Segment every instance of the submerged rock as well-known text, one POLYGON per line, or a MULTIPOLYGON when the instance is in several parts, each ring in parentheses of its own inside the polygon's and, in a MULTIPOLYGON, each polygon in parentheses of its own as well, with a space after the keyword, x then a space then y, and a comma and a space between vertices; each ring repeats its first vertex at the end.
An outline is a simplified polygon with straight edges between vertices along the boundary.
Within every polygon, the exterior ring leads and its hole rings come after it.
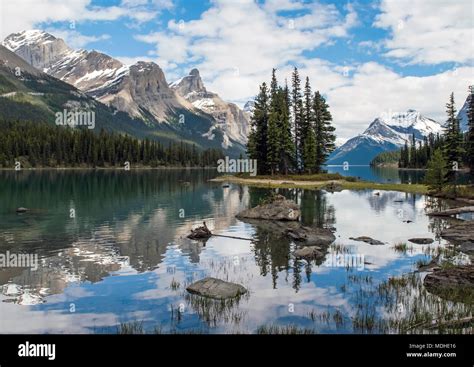
POLYGON ((241 285, 234 283, 228 282, 218 279, 210 277, 207 277, 192 284, 185 289, 190 293, 197 294, 206 297, 216 299, 223 299, 234 298, 244 294, 247 292, 247 289, 241 285))
POLYGON ((297 221, 301 215, 298 205, 294 201, 288 200, 282 195, 277 195, 268 203, 262 204, 250 209, 241 212, 237 214, 236 218, 259 219, 267 220, 284 221, 297 221))
POLYGON ((434 240, 430 238, 410 238, 412 239, 408 239, 408 241, 417 244, 430 244, 434 242, 434 240))
POLYGON ((320 250, 322 249, 318 246, 309 246, 299 249, 294 252, 295 257, 300 258, 321 258, 325 256, 325 254, 320 250))
POLYGON ((23 207, 20 207, 16 209, 16 212, 19 213, 24 213, 28 211, 28 209, 23 207))
POLYGON ((385 243, 367 236, 362 236, 354 238, 355 237, 352 237, 348 238, 355 241, 359 241, 367 243, 371 245, 384 245, 385 243))
POLYGON ((474 265, 461 265, 446 268, 444 269, 434 269, 433 273, 428 274, 424 279, 424 285, 429 292, 435 294, 444 299, 466 303, 474 303, 474 265))
POLYGON ((306 246, 320 245, 327 246, 334 242, 336 238, 331 230, 313 227, 299 226, 301 227, 291 229, 291 228, 286 231, 286 235, 293 240, 298 242, 302 242, 306 246))

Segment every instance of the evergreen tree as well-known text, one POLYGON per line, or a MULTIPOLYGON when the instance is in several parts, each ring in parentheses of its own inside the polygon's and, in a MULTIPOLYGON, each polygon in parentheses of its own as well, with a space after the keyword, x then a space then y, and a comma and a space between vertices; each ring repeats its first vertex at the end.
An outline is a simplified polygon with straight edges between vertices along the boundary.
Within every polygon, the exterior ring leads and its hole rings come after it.
POLYGON ((468 129, 466 141, 466 146, 467 162, 470 169, 471 175, 474 175, 474 86, 471 85, 469 88, 468 105, 467 115, 468 117, 468 129))
POLYGON ((318 170, 316 156, 317 158, 317 153, 315 132, 313 128, 309 128, 307 132, 304 147, 303 158, 305 166, 305 171, 311 174, 312 173, 318 170))
POLYGON ((267 139, 268 131, 269 107, 268 89, 266 83, 263 83, 260 87, 260 91, 255 100, 255 105, 251 120, 251 127, 252 131, 249 137, 249 141, 247 147, 248 154, 251 159, 257 159, 257 169, 259 174, 266 174, 268 171, 267 159, 268 153, 267 139))
POLYGON ((292 76, 292 105, 293 125, 294 133, 295 155, 295 161, 296 167, 300 172, 301 168, 301 138, 300 134, 302 122, 301 119, 302 114, 301 113, 303 102, 302 104, 301 87, 301 83, 298 70, 295 66, 292 76))
POLYGON ((456 111, 453 92, 451 93, 449 101, 446 105, 446 110, 448 117, 444 136, 445 142, 444 148, 445 157, 447 161, 447 179, 453 184, 457 175, 455 170, 460 163, 463 153, 463 137, 460 128, 460 123, 456 116, 456 111))
POLYGON ((313 106, 312 99, 312 95, 310 83, 308 76, 306 78, 303 97, 304 99, 301 114, 301 123, 299 132, 300 138, 300 148, 303 153, 302 166, 304 169, 305 163, 304 156, 306 140, 309 134, 309 130, 313 128, 314 116, 312 108, 313 106))
POLYGON ((425 181, 429 186, 430 190, 438 193, 442 191, 445 185, 446 179, 446 175, 448 170, 446 169, 447 163, 444 157, 441 149, 436 149, 434 152, 432 157, 428 163, 425 181))
POLYGON ((324 97, 317 91, 315 94, 313 101, 314 125, 316 144, 316 172, 320 172, 322 167, 326 161, 329 154, 333 152, 335 148, 335 139, 336 141, 335 129, 332 125, 332 116, 329 110, 329 107, 324 97))
POLYGON ((287 83, 285 83, 284 89, 280 89, 278 93, 278 104, 280 108, 279 126, 280 138, 280 152, 279 156, 280 160, 280 172, 287 174, 292 165, 294 161, 294 143, 292 137, 291 131, 290 112, 290 95, 287 83))
POLYGON ((278 169, 280 161, 280 123, 279 121, 281 117, 281 99, 278 94, 278 85, 276 77, 276 70, 273 68, 270 92, 270 102, 268 122, 267 152, 267 164, 271 174, 273 175, 276 170, 278 169))

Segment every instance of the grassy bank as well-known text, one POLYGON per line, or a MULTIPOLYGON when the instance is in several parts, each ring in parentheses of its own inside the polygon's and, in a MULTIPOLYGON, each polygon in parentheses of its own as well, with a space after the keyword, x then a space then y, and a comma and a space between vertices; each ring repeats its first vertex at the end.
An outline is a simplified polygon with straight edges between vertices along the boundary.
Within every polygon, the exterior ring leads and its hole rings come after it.
POLYGON ((428 186, 421 184, 406 184, 384 183, 379 183, 364 181, 358 181, 354 178, 350 177, 345 177, 338 174, 317 174, 315 175, 298 175, 276 176, 258 176, 252 177, 248 175, 237 175, 233 176, 229 175, 219 177, 211 180, 217 182, 228 182, 240 184, 244 184, 249 186, 267 188, 287 188, 320 189, 330 183, 335 183, 343 189, 354 190, 367 190, 365 189, 392 191, 398 191, 411 193, 428 194, 428 186))

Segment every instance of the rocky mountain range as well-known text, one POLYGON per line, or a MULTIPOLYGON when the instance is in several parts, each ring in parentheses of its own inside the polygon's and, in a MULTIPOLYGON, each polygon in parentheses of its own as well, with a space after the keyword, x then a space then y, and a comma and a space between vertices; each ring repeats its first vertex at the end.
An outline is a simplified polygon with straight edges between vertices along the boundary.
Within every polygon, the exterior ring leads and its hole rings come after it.
POLYGON ((199 139, 203 138, 219 144, 222 148, 241 152, 246 142, 249 125, 249 114, 234 104, 225 102, 216 94, 207 91, 197 70, 193 69, 190 74, 179 81, 169 85, 162 69, 156 63, 140 61, 132 65, 126 65, 111 56, 96 51, 76 50, 69 47, 63 40, 43 31, 37 30, 29 30, 9 35, 1 44, 15 53, 32 66, 75 87, 95 99, 120 111, 126 112, 133 118, 139 118, 151 127, 158 126, 162 129, 164 124, 179 135, 180 123, 188 119, 187 123, 202 124, 195 129, 201 131, 199 139))
POLYGON ((350 139, 344 144, 336 149, 329 157, 327 164, 332 165, 340 165, 347 161, 351 165, 368 165, 375 156, 384 151, 396 150, 401 147, 414 136, 417 141, 420 141, 431 134, 441 134, 443 130, 443 126, 434 120, 426 117, 416 110, 409 110, 403 113, 397 113, 376 118, 362 134, 350 139))

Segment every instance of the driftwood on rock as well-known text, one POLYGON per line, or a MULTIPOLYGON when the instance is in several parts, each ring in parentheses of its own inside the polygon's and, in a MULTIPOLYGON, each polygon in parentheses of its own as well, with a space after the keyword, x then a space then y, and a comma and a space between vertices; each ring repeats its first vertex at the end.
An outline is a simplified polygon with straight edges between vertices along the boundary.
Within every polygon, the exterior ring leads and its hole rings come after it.
POLYGON ((433 212, 427 214, 430 216, 450 216, 459 214, 468 213, 474 212, 474 206, 463 206, 465 207, 461 207, 449 209, 441 211, 433 212))
POLYGON ((207 228, 206 222, 203 222, 203 226, 197 228, 193 230, 192 228, 191 230, 191 234, 187 236, 188 238, 193 239, 207 239, 211 237, 212 236, 212 232, 207 228))

